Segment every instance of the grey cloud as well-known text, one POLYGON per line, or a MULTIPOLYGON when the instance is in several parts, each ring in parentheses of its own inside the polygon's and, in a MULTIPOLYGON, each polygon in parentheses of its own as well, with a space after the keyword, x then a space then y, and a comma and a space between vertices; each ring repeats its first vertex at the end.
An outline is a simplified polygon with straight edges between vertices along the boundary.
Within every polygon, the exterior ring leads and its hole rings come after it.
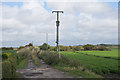
MULTIPOLYGON (((81 44, 90 43, 103 43, 108 41, 110 43, 117 43, 117 30, 118 28, 117 23, 118 25, 117 18, 117 11, 112 10, 110 6, 109 7, 107 3, 102 4, 102 3, 57 3, 57 4, 50 2, 51 3, 47 3, 49 8, 52 9, 63 9, 65 13, 64 14, 60 14, 60 28, 60 44, 69 45, 81 44)), ((43 8, 43 3, 36 2, 34 3, 31 2, 27 3, 25 2, 21 8, 13 7, 9 7, 3 6, 3 19, 2 17, 3 23, 3 30, 2 28, 3 36, 3 41, 12 41, 14 44, 14 40, 18 46, 17 41, 19 42, 21 40, 25 43, 29 42, 34 41, 36 45, 39 45, 45 42, 46 37, 46 33, 50 34, 49 35, 49 43, 53 45, 55 45, 56 36, 56 23, 55 25, 56 18, 56 14, 52 14, 52 13, 43 8)))

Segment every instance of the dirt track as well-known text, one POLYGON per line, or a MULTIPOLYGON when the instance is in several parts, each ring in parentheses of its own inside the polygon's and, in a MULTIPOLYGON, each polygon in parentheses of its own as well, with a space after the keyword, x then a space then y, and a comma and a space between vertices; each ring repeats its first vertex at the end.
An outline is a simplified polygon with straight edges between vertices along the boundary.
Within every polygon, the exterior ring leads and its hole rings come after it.
POLYGON ((42 60, 40 59, 41 66, 39 67, 36 66, 33 61, 31 56, 29 56, 28 63, 26 68, 17 70, 17 72, 19 72, 23 74, 24 76, 24 78, 74 78, 70 76, 66 76, 68 75, 63 72, 52 68, 48 65, 42 60))

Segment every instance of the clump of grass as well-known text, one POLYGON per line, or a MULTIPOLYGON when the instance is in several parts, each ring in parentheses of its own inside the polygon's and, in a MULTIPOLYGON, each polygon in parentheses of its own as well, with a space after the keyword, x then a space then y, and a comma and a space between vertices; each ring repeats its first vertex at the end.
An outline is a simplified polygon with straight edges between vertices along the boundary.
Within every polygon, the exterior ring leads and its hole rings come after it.
MULTIPOLYGON (((35 49, 32 49, 31 55, 34 63, 35 63, 36 66, 40 66, 41 65, 39 59, 35 54, 35 49)), ((36 54, 37 54, 37 53, 36 52, 36 54)))
POLYGON ((27 59, 23 59, 20 63, 21 64, 17 65, 17 69, 25 68, 27 65, 27 59))
POLYGON ((16 72, 16 74, 14 78, 23 78, 24 76, 22 73, 16 72))

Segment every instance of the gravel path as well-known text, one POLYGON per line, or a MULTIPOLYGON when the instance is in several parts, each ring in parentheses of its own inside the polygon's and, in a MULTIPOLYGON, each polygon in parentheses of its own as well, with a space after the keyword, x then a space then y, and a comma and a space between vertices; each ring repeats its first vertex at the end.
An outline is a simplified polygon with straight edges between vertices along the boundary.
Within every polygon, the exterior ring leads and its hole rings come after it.
POLYGON ((41 66, 39 67, 36 66, 33 61, 31 56, 29 56, 28 63, 26 68, 17 70, 17 72, 19 72, 23 74, 24 76, 24 78, 74 78, 70 76, 66 76, 68 75, 63 72, 52 68, 48 65, 42 60, 40 59, 41 66))

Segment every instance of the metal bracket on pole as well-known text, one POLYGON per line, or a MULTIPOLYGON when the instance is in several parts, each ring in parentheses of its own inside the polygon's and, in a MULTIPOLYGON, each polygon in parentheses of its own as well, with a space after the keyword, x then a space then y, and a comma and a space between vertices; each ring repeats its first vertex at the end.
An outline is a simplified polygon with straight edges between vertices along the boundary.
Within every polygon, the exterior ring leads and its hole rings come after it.
POLYGON ((56 26, 60 27, 59 26, 60 21, 56 21, 56 26))

